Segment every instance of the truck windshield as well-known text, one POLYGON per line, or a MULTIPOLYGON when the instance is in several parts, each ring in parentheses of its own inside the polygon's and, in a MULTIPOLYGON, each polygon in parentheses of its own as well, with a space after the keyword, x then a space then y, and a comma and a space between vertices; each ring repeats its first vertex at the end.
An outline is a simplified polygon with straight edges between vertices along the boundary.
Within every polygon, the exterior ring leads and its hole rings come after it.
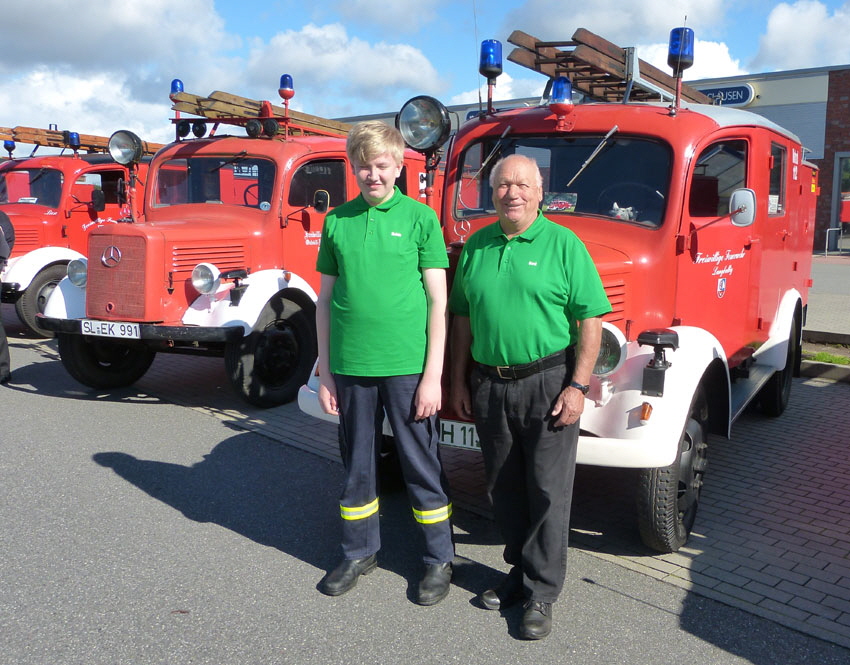
POLYGON ((569 214, 596 216, 651 227, 658 227, 663 219, 668 194, 672 154, 668 146, 660 142, 648 139, 611 133, 608 137, 604 134, 548 137, 509 137, 471 144, 462 156, 458 171, 460 179, 455 200, 455 217, 463 218, 495 214, 489 182, 490 171, 497 160, 512 154, 521 154, 536 159, 542 173, 544 194, 542 209, 546 215, 569 214), (487 159, 491 152, 495 153, 492 159, 487 159))
POLYGON ((232 155, 195 157, 168 160, 160 165, 155 176, 154 205, 158 207, 198 203, 233 205, 266 210, 270 210, 275 180, 276 168, 274 161, 263 158, 247 157, 241 154, 236 156, 232 155))
POLYGON ((28 169, 7 169, 0 171, 0 204, 9 203, 18 203, 35 204, 52 208, 58 208, 61 200, 63 181, 63 175, 60 170, 48 168, 32 168, 28 169))

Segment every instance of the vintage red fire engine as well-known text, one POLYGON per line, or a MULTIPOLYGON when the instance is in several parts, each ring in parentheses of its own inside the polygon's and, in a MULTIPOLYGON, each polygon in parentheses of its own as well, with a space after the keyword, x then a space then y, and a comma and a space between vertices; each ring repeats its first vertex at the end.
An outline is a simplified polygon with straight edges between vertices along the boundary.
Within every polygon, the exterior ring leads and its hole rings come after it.
MULTIPOLYGON (((551 75, 546 105, 501 111, 489 107, 460 126, 446 151, 445 184, 441 216, 450 253, 455 259, 469 234, 496 219, 487 175, 498 157, 518 153, 536 158, 544 179, 543 213, 577 232, 592 255, 614 310, 605 319, 603 341, 582 416, 578 463, 637 470, 637 514, 642 540, 657 551, 674 551, 684 544, 693 525, 706 466, 709 433, 728 436, 732 423, 752 401, 773 417, 782 413, 788 403, 793 377, 799 371, 801 342, 810 279, 817 173, 796 136, 755 113, 686 101, 680 72, 692 59, 693 33, 678 28, 671 39, 674 79, 638 61, 633 51, 620 49, 586 31, 579 31, 564 51, 515 32, 510 41, 521 46, 510 57, 551 75), (618 103, 573 103, 569 80, 560 73, 581 70, 585 96, 619 96, 618 103), (619 58, 629 76, 617 79, 615 66, 605 71, 604 57, 619 58)), ((448 133, 449 112, 433 98, 418 96, 403 106, 397 121, 409 145, 426 153, 435 152, 448 133)), ((444 410, 442 414, 442 443, 475 448, 474 426, 444 410)), ((490 40, 483 45, 481 73, 492 82, 501 70, 501 45, 490 40)), ((314 376, 298 397, 302 409, 319 417, 314 376)))
MULTIPOLYGON (((160 151, 151 162, 144 203, 144 221, 97 227, 89 236, 87 258, 74 261, 49 301, 41 324, 57 333, 60 358, 71 376, 86 385, 102 389, 130 385, 144 375, 158 352, 223 355, 228 376, 237 393, 251 403, 266 408, 293 400, 316 359, 314 304, 319 281, 315 266, 323 221, 327 210, 353 197, 358 192, 344 146, 348 125, 288 110, 292 77, 282 76, 280 92, 287 105, 284 109, 217 91, 206 98, 184 93, 178 79, 172 84, 173 109, 204 117, 175 119, 178 140, 160 151), (243 126, 248 136, 213 135, 220 123, 243 126)), ((425 164, 421 154, 409 150, 399 187, 414 196, 424 195, 425 164)), ((112 136, 110 148, 119 163, 137 164, 139 140, 124 130, 112 136)))
MULTIPOLYGON (((51 129, 18 127, 0 132, 5 137, 4 146, 11 158, 0 165, 0 210, 10 218, 16 233, 16 240, 11 259, 2 275, 2 302, 14 303, 20 320, 39 336, 50 337, 52 333, 42 328, 36 319, 36 314, 42 312, 52 290, 65 275, 68 262, 85 256, 88 233, 99 224, 114 224, 130 214, 126 189, 130 175, 126 166, 117 163, 106 153, 107 138, 51 129), (12 158, 16 143, 31 143, 37 146, 28 157, 12 158), (62 154, 34 155, 39 146, 63 148, 62 154), (84 149, 90 154, 79 154, 84 149)), ((141 181, 145 181, 147 166, 147 160, 136 169, 141 181)), ((161 145, 145 143, 145 152, 155 151, 161 145)))

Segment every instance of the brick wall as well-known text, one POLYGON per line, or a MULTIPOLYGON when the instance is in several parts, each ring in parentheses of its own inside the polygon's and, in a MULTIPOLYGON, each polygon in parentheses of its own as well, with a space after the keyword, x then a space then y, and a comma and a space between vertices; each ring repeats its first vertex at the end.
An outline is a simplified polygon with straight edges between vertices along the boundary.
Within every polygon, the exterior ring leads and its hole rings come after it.
POLYGON ((820 168, 819 178, 821 193, 817 203, 816 222, 816 230, 814 244, 815 251, 822 251, 825 245, 826 230, 830 225, 833 206, 833 185, 835 152, 850 152, 850 68, 830 71, 829 78, 824 149, 824 159, 814 161, 820 168))

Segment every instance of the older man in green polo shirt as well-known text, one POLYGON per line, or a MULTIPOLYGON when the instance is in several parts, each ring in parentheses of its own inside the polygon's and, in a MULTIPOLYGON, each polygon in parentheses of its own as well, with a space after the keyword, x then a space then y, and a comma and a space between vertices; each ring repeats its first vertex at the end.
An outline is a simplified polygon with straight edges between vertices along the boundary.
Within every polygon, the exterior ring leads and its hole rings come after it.
POLYGON ((545 218, 539 210, 543 195, 542 176, 534 159, 514 154, 496 163, 489 177, 499 221, 474 233, 464 245, 448 305, 455 316, 452 331, 452 405, 457 412, 475 420, 485 462, 487 484, 497 522, 505 539, 504 559, 512 568, 499 587, 483 592, 478 600, 486 609, 501 609, 525 599, 520 635, 527 639, 541 639, 551 632, 552 606, 561 592, 565 576, 570 510, 580 415, 601 341, 602 315, 611 310, 598 273, 586 249, 572 231, 545 218), (470 384, 466 378, 470 355, 473 362, 470 384))

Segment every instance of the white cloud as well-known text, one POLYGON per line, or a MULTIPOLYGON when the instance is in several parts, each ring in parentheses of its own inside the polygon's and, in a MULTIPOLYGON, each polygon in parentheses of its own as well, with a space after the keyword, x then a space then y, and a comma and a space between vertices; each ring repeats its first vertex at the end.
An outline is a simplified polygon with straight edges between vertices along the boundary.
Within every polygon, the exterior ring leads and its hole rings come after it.
MULTIPOLYGON (((694 65, 683 73, 686 80, 694 80, 743 75, 747 73, 741 66, 739 60, 732 58, 727 45, 723 43, 697 40, 694 45, 694 65)), ((670 74, 671 70, 667 63, 668 43, 638 46, 638 53, 640 58, 664 72, 670 74)))
POLYGON ((671 29, 683 25, 693 28, 697 34, 711 34, 722 21, 726 0, 642 0, 638 2, 627 2, 623 0, 597 0, 581 3, 566 3, 562 0, 529 0, 505 16, 504 24, 506 32, 516 27, 540 39, 553 41, 569 39, 579 27, 585 28, 620 46, 632 46, 637 40, 667 42, 671 29))
POLYGON ((809 0, 801 0, 792 4, 782 2, 772 10, 768 19, 766 33, 761 37, 759 50, 750 67, 757 71, 785 70, 842 64, 850 61, 850 42, 847 37, 850 32, 850 7, 847 2, 830 15, 826 6, 821 2, 809 0))
MULTIPOLYGON (((535 79, 514 79, 508 73, 503 73, 497 80, 493 95, 494 101, 511 100, 532 97, 540 97, 545 86, 546 79, 542 77, 535 79)), ((451 97, 448 105, 474 104, 481 100, 485 105, 487 98, 487 85, 485 81, 479 89, 466 91, 451 97)))
POLYGON ((382 109, 400 106, 406 96, 413 94, 439 92, 442 84, 436 70, 420 50, 403 43, 392 44, 384 42, 372 44, 361 39, 349 36, 344 26, 337 24, 320 26, 309 24, 298 30, 291 30, 277 34, 266 43, 258 42, 252 47, 245 74, 256 87, 271 72, 288 73, 293 76, 296 92, 295 100, 310 100, 305 106, 310 112, 338 116, 348 115, 352 102, 356 104, 368 99, 377 112, 382 109))

